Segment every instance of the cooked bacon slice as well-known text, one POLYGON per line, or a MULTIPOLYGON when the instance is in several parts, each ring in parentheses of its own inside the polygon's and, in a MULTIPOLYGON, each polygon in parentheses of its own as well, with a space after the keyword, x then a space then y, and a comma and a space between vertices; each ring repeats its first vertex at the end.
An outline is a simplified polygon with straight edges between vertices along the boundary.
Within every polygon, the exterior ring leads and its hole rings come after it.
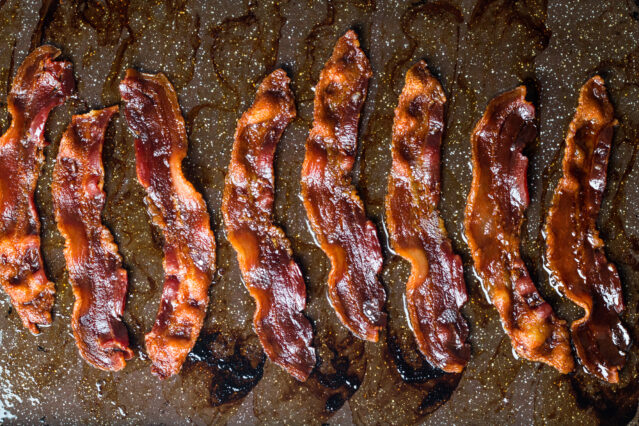
POLYGON ((442 220, 437 209, 440 196, 440 149, 444 126, 444 106, 446 99, 441 85, 429 72, 425 61, 420 61, 407 72, 405 84, 395 111, 392 144, 392 155, 393 159, 386 201, 386 215, 391 243, 397 253, 411 262, 412 268, 411 275, 406 285, 406 304, 410 323, 420 350, 431 364, 447 372, 461 372, 469 359, 470 347, 466 342, 468 335, 468 326, 460 311, 467 298, 461 258, 454 253, 442 220))
POLYGON ((229 170, 226 180, 222 209, 228 238, 237 252, 239 265, 246 285, 256 304, 254 319, 255 330, 266 353, 273 362, 281 366, 300 381, 306 381, 315 364, 315 352, 312 346, 312 326, 302 312, 306 303, 306 288, 300 269, 293 259, 291 247, 283 231, 271 223, 274 197, 273 157, 278 142, 286 126, 294 119, 296 114, 293 96, 289 88, 289 80, 284 70, 278 69, 264 79, 258 90, 254 103, 238 122, 229 170))
POLYGON ((145 337, 147 351, 153 363, 152 371, 160 377, 165 378, 178 372, 199 335, 205 316, 208 300, 208 292, 215 266, 215 239, 210 227, 210 220, 203 198, 183 176, 181 164, 187 153, 187 139, 184 121, 180 111, 176 93, 167 78, 162 74, 153 75, 140 73, 130 68, 119 86, 124 103, 124 111, 129 127, 136 137, 135 143, 138 180, 147 192, 146 202, 148 212, 153 222, 163 232, 165 283, 157 317, 152 330, 145 337))
POLYGON ((587 371, 613 384, 619 381, 619 370, 625 365, 625 353, 630 345, 630 336, 618 317, 625 310, 620 280, 615 266, 606 259, 604 245, 596 228, 596 221, 600 208, 606 183, 606 171, 615 123, 614 112, 601 77, 595 76, 582 87, 577 110, 568 130, 562 167, 563 174, 553 198, 546 225, 548 268, 558 289, 574 302, 585 310, 585 315, 571 324, 572 336, 577 354, 587 371))
POLYGON ((473 171, 473 179, 465 214, 465 228, 476 270, 486 294, 498 310, 503 327, 510 337, 514 350, 521 356, 529 360, 547 363, 563 373, 571 372, 574 366, 566 324, 555 315, 550 305, 542 299, 531 279, 520 254, 520 230, 529 201, 526 174, 528 159, 521 153, 523 148, 536 137, 535 114, 534 106, 525 100, 526 90, 524 85, 495 98, 490 102, 484 115, 475 128, 471 136, 473 171))
POLYGON ((121 264, 121 259, 111 234, 100 220, 106 197, 103 188, 104 172, 101 157, 105 131, 113 114, 117 112, 117 106, 93 111, 83 115, 75 115, 62 138, 53 174, 52 192, 57 225, 66 242, 64 251, 69 277, 76 300, 72 318, 72 327, 77 345, 81 355, 87 362, 103 370, 117 371, 125 367, 126 361, 132 357, 127 331, 121 319, 124 309, 127 287, 127 275, 121 264))
POLYGON ((307 214, 313 231, 322 248, 331 261, 332 267, 328 280, 329 298, 342 323, 360 338, 377 342, 379 330, 384 326, 386 318, 383 310, 385 291, 378 279, 382 264, 381 250, 374 224, 367 219, 363 204, 351 182, 350 174, 352 170, 357 150, 357 134, 359 117, 366 95, 368 82, 372 74, 369 62, 360 48, 356 34, 349 30, 337 43, 329 60, 322 71, 315 91, 314 120, 306 145, 306 153, 302 173, 302 193, 307 214))
POLYGON ((50 111, 55 107, 64 103, 75 88, 71 62, 53 60, 61 54, 54 46, 44 45, 29 54, 18 70, 8 97, 8 108, 12 118, 11 126, 0 140, 0 282, 10 298, 25 327, 35 334, 40 333, 37 326, 51 324, 51 310, 54 300, 55 286, 46 277, 40 250, 40 223, 33 197, 44 156, 42 150, 47 143, 44 138, 44 129, 50 111))

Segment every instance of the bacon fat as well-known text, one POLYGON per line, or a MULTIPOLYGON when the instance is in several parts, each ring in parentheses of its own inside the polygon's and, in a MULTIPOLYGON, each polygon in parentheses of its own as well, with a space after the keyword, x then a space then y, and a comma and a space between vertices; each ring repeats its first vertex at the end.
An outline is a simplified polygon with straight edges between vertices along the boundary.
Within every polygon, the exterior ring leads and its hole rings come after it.
POLYGON ((331 260, 332 266, 328 280, 328 294, 333 307, 343 324, 360 338, 377 342, 380 329, 384 326, 386 318, 383 308, 385 300, 385 292, 378 278, 382 265, 381 251, 375 226, 366 216, 363 204, 351 182, 350 176, 357 151, 357 132, 360 113, 366 96, 368 83, 372 73, 368 60, 360 48, 356 34, 349 30, 337 43, 329 60, 322 71, 315 92, 313 125, 306 143, 306 153, 302 173, 302 195, 311 227, 322 249, 331 260))
POLYGON ((0 139, 0 227, 0 282, 10 298, 25 327, 35 334, 39 333, 38 326, 51 324, 51 310, 54 300, 55 286, 46 276, 40 250, 40 223, 33 197, 44 156, 43 148, 47 143, 44 138, 44 129, 50 110, 65 102, 75 88, 71 63, 66 61, 55 61, 61 52, 53 46, 43 45, 29 54, 17 71, 8 98, 8 108, 12 118, 11 126, 0 139))
POLYGON ((148 193, 145 200, 151 220, 162 232, 164 240, 164 260, 165 282, 158 313, 152 330, 145 337, 147 351, 153 363, 152 371, 163 379, 177 373, 194 345, 202 327, 208 303, 208 290, 215 267, 215 239, 210 227, 210 219, 203 198, 184 177, 181 164, 186 155, 188 142, 184 122, 174 88, 163 74, 145 74, 129 69, 120 85, 120 91, 124 104, 124 111, 129 127, 135 136, 136 163, 138 180, 148 193))
POLYGON ((552 280, 560 292, 584 309, 585 315, 572 323, 571 328, 573 341, 578 357, 589 372, 608 382, 615 383, 619 381, 619 370, 625 365, 625 353, 630 345, 630 336, 618 317, 624 310, 623 295, 619 276, 614 265, 607 261, 604 250, 604 243, 599 236, 596 223, 606 183, 606 171, 615 123, 613 107, 609 100, 603 79, 596 75, 582 87, 577 110, 568 130, 562 167, 563 175, 554 194, 545 229, 547 238, 547 260, 552 280))
POLYGON ((127 275, 121 264, 121 259, 111 234, 100 220, 106 196, 103 190, 104 172, 101 158, 105 132, 112 115, 117 112, 117 106, 93 111, 86 114, 73 116, 71 123, 62 137, 53 174, 52 192, 57 225, 66 242, 64 251, 69 277, 76 300, 74 306, 72 318, 72 329, 81 356, 92 365, 103 370, 117 371, 125 367, 125 361, 133 356, 129 343, 127 330, 121 319, 124 310, 127 288, 127 275))
POLYGON ((572 371, 574 366, 566 323, 555 315, 552 308, 541 296, 532 281, 520 254, 520 230, 529 201, 526 175, 528 160, 522 153, 523 148, 536 138, 535 113, 534 106, 525 100, 526 90, 524 85, 493 99, 471 135, 473 178, 465 213, 465 230, 476 270, 486 294, 498 310, 504 329, 510 337, 514 350, 524 358, 549 364, 564 374, 572 371))
POLYGON ((273 158, 277 144, 287 125, 294 119, 296 114, 293 95, 289 87, 289 80, 284 71, 280 69, 266 77, 260 86, 253 104, 238 121, 229 171, 226 180, 223 203, 223 210, 227 236, 237 252, 239 265, 246 285, 256 304, 254 319, 254 328, 266 353, 273 362, 281 366, 300 381, 306 381, 315 364, 315 352, 312 346, 312 326, 302 312, 306 304, 306 288, 300 269, 293 259, 291 247, 283 231, 272 223, 274 192, 273 158))
POLYGON ((461 258, 454 254, 442 220, 437 209, 440 196, 440 149, 444 126, 444 107, 446 100, 441 84, 429 73, 426 62, 420 61, 407 72, 405 84, 396 109, 393 128, 392 149, 393 160, 386 201, 386 216, 391 243, 397 253, 411 262, 412 268, 411 275, 406 285, 406 305, 411 326, 421 351, 431 364, 447 372, 461 372, 469 359, 470 347, 466 342, 468 335, 468 326, 460 311, 467 298, 461 258))

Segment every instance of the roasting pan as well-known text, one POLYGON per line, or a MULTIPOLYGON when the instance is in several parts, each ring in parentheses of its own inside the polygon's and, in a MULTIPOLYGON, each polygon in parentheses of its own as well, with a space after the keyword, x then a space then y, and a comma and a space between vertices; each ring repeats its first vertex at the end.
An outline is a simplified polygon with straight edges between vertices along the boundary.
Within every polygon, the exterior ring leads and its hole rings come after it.
POLYGON ((46 159, 35 196, 42 223, 42 249, 49 278, 57 284, 53 324, 36 337, 24 329, 4 293, 0 299, 0 420, 4 423, 129 423, 262 424, 266 423, 403 424, 623 424, 637 420, 639 344, 632 347, 619 385, 605 384, 581 370, 565 376, 544 365, 515 358, 494 310, 486 301, 473 271, 469 250, 463 238, 463 212, 471 178, 469 134, 491 98, 524 82, 538 109, 540 137, 527 149, 530 202, 522 234, 524 259, 540 291, 563 319, 579 318, 581 312, 554 291, 544 268, 542 224, 561 172, 563 141, 582 83, 598 72, 605 80, 619 119, 611 152, 607 187, 598 224, 609 258, 619 269, 627 308, 622 317, 636 343, 639 339, 639 162, 639 4, 630 0, 477 0, 404 2, 365 0, 335 1, 139 1, 135 0, 75 1, 0 0, 0 130, 9 126, 6 98, 14 72, 30 50, 43 43, 54 44, 74 65, 78 93, 53 113, 48 121, 46 159), (218 269, 211 288, 208 315, 201 336, 179 375, 162 381, 151 375, 142 339, 154 320, 163 281, 161 239, 149 222, 143 203, 144 192, 136 180, 132 137, 121 115, 108 128, 104 151, 106 204, 103 219, 114 235, 130 277, 125 319, 136 355, 120 373, 106 373, 91 367, 79 357, 70 328, 73 297, 64 267, 63 239, 55 227, 50 188, 52 172, 60 138, 72 115, 119 103, 118 84, 128 66, 147 72, 164 72, 177 90, 190 141, 184 173, 206 199, 218 245, 218 269), (393 113, 407 68, 422 58, 442 84, 448 99, 442 157, 442 213, 455 250, 463 257, 469 300, 463 311, 471 326, 472 359, 462 375, 446 374, 432 368, 419 353, 407 324, 402 297, 410 266, 390 251, 384 228, 384 200, 391 157, 390 141, 393 113), (312 120, 313 87, 336 39, 350 28, 357 32, 374 71, 361 122, 359 154, 354 177, 368 214, 378 226, 385 260, 382 279, 388 294, 389 323, 378 344, 366 343, 351 336, 339 323, 325 295, 329 262, 311 237, 300 197, 300 176, 306 136, 312 120), (307 283, 308 307, 321 364, 303 385, 266 360, 252 327, 253 302, 242 282, 234 252, 223 231, 221 197, 236 121, 253 100, 257 82, 280 65, 290 75, 299 113, 277 148, 275 220, 288 234, 307 283))

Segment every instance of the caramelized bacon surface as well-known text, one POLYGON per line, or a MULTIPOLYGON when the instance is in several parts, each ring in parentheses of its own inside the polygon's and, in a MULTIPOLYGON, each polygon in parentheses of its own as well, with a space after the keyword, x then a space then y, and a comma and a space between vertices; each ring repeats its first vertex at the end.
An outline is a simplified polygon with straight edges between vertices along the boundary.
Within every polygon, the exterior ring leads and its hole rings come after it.
POLYGON ((24 325, 34 334, 39 333, 37 325, 48 325, 51 321, 51 310, 54 300, 55 286, 46 277, 40 250, 40 223, 33 197, 44 156, 42 150, 45 145, 44 130, 49 113, 55 107, 63 103, 75 89, 71 62, 53 60, 61 53, 53 46, 43 45, 29 54, 17 71, 8 98, 8 108, 12 118, 11 126, 0 140, 0 283, 9 296, 24 325))
POLYGON ((293 95, 289 88, 289 79, 281 68, 265 78, 259 88, 253 105, 241 117, 237 126, 231 161, 226 181, 222 208, 228 237, 237 253, 241 271, 246 285, 256 304, 254 319, 255 330, 265 351, 271 360, 284 368, 299 381, 306 381, 315 364, 315 353, 312 345, 312 326, 302 313, 306 303, 306 288, 300 269, 293 259, 290 244, 283 231, 272 223, 274 192, 273 158, 277 144, 285 128, 294 118, 296 114, 293 95))
POLYGON ((454 254, 442 220, 437 210, 440 196, 440 149, 444 126, 444 105, 446 100, 442 87, 436 79, 431 76, 424 61, 420 61, 407 72, 405 85, 396 108, 393 130, 392 151, 393 160, 386 201, 386 216, 392 247, 403 257, 410 261, 412 266, 411 275, 406 285, 406 303, 410 324, 422 353, 435 366, 447 372, 461 372, 469 359, 470 347, 466 342, 468 335, 468 326, 460 311, 467 298, 461 258, 454 254))
POLYGON ((630 345, 630 336, 618 317, 624 309, 623 295, 620 280, 615 266, 606 259, 603 243, 595 226, 606 183, 606 171, 615 122, 613 107, 609 100, 603 80, 598 76, 594 76, 581 89, 577 111, 569 127, 562 166, 563 174, 553 198, 546 225, 548 267, 559 290, 585 310, 585 315, 571 324, 573 342, 577 353, 587 371, 613 384, 619 381, 618 373, 625 363, 625 353, 630 345))
POLYGON ((377 341, 379 331, 385 323, 385 314, 383 310, 385 291, 377 278, 382 266, 381 251, 374 224, 366 217, 363 204, 351 182, 350 176, 357 151, 357 134, 359 117, 366 95, 368 82, 372 74, 369 62, 360 48, 356 34, 349 30, 337 43, 329 60, 322 71, 315 91, 314 120, 306 145, 306 153, 302 173, 302 195, 311 227, 322 248, 331 261, 332 267, 328 280, 328 292, 331 303, 343 324, 359 337, 372 341, 377 341))
POLYGON ((145 74, 129 69, 120 85, 120 91, 124 104, 124 111, 129 127, 136 137, 135 143, 138 180, 147 192, 146 203, 149 214, 153 222, 163 232, 165 282, 158 313, 153 329, 145 337, 147 351, 153 363, 152 371, 163 379, 178 372, 195 342, 202 327, 208 302, 208 291, 215 265, 215 239, 210 227, 210 220, 203 198, 183 176, 181 164, 187 153, 187 139, 184 121, 180 111, 176 93, 167 78, 162 74, 145 74))
POLYGON ((473 177, 465 214, 465 230, 476 270, 485 292, 498 311, 504 328, 510 337, 514 350, 521 356, 529 360, 547 363, 563 373, 572 372, 574 364, 569 343, 568 331, 565 322, 556 317, 550 305, 542 299, 535 286, 520 255, 520 232, 525 210, 529 203, 526 175, 528 160, 521 152, 536 136, 533 105, 525 100, 526 90, 524 85, 495 98, 490 102, 484 115, 475 128, 471 136, 473 177))
POLYGON ((117 106, 93 111, 83 115, 75 115, 62 138, 53 174, 52 192, 57 225, 66 242, 64 252, 70 281, 76 298, 72 318, 72 327, 75 339, 81 355, 87 362, 103 370, 117 371, 125 367, 126 361, 132 357, 127 331, 121 319, 124 309, 127 287, 127 273, 121 266, 121 259, 111 234, 100 220, 106 196, 103 190, 104 171, 101 158, 105 132, 112 115, 117 112, 117 106))

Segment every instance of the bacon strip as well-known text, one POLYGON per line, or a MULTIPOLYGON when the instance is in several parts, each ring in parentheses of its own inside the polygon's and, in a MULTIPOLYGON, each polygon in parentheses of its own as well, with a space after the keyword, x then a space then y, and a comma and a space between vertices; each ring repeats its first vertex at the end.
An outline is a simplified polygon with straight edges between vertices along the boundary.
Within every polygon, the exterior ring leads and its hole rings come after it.
POLYGON ((44 129, 50 110, 65 102, 75 88, 71 62, 53 60, 61 54, 54 46, 43 45, 29 54, 18 70, 8 97, 8 108, 12 118, 11 126, 0 140, 0 283, 9 296, 25 327, 35 334, 40 333, 37 326, 51 324, 51 309, 54 301, 55 287, 46 277, 40 250, 40 223, 33 198, 41 166, 44 160, 43 148, 47 143, 44 138, 44 129))
POLYGON ((229 240, 237 252, 240 268, 246 285, 256 304, 254 327, 264 349, 271 360, 285 369, 298 380, 305 381, 316 363, 315 352, 312 346, 312 326, 302 312, 306 304, 306 288, 300 269, 293 259, 291 247, 283 231, 271 223, 274 197, 273 158, 277 144, 284 130, 296 115, 293 95, 288 87, 290 81, 283 70, 278 69, 264 79, 259 88, 254 103, 238 122, 230 165, 226 181, 222 208, 229 240))
POLYGON ((383 310, 385 292, 378 279, 382 264, 381 250, 374 224, 366 218, 363 204, 351 182, 350 174, 352 170, 357 150, 357 134, 359 117, 366 95, 368 82, 372 74, 369 62, 360 48, 356 34, 349 30, 337 43, 329 60, 322 71, 316 88, 314 106, 314 121, 306 145, 306 153, 302 173, 302 193, 307 214, 313 231, 323 250, 330 259, 332 266, 328 280, 329 298, 342 323, 360 338, 377 342, 379 331, 385 323, 386 318, 383 310))
POLYGON ((148 212, 153 222, 162 231, 164 239, 164 260, 165 280, 161 303, 153 329, 145 337, 147 351, 153 363, 152 371, 160 377, 165 378, 177 373, 194 345, 202 327, 208 302, 208 292, 215 266, 215 239, 210 227, 210 220, 203 198, 183 176, 181 164, 187 153, 187 139, 184 121, 180 111, 176 93, 167 78, 162 74, 153 75, 140 73, 130 68, 120 86, 121 97, 124 101, 124 111, 129 127, 136 137, 135 143, 138 180, 147 192, 146 202, 148 212))
POLYGON ((600 208, 606 183, 606 171, 615 123, 613 107, 608 98, 603 79, 595 75, 581 89, 578 108, 569 128, 562 167, 563 174, 553 198, 546 225, 548 269, 557 288, 567 297, 585 310, 585 315, 571 324, 573 342, 578 355, 587 371, 608 382, 618 383, 620 369, 625 365, 625 353, 630 347, 630 336, 618 317, 624 309, 621 283, 615 266, 606 259, 604 245, 596 228, 596 221, 600 208))
POLYGON ((117 112, 117 106, 105 109, 92 111, 83 115, 75 115, 62 138, 53 174, 52 192, 57 225, 66 242, 64 253, 75 298, 72 320, 72 327, 77 345, 81 355, 87 362, 102 370, 117 371, 124 368, 127 360, 133 356, 126 328, 121 319, 124 309, 127 287, 127 273, 121 266, 121 259, 111 234, 100 220, 106 196, 103 190, 104 172, 101 158, 105 132, 112 115, 117 112))
POLYGON ((391 242, 397 253, 411 262, 412 268, 411 275, 406 285, 406 304, 411 326, 421 351, 431 364, 447 372, 461 372, 469 359, 470 347, 466 342, 468 335, 468 326, 460 311, 467 298, 461 258, 454 253, 442 220, 437 209, 440 197, 440 149, 444 127, 444 106, 446 99, 441 85, 429 72, 425 61, 420 61, 407 72, 405 84, 396 109, 393 129, 392 150, 393 159, 386 201, 386 216, 391 242))
POLYGON ((565 322, 556 317, 550 305, 542 299, 531 279, 520 254, 520 230, 529 201, 526 176, 528 160, 521 152, 525 145, 533 141, 536 135, 534 106, 525 100, 526 90, 524 85, 493 99, 489 104, 483 117, 476 126, 471 137, 473 169, 473 179, 465 214, 465 228, 476 270, 486 294, 498 310, 503 327, 510 337, 514 350, 521 356, 529 360, 547 363, 563 373, 572 372, 574 365, 565 322))

